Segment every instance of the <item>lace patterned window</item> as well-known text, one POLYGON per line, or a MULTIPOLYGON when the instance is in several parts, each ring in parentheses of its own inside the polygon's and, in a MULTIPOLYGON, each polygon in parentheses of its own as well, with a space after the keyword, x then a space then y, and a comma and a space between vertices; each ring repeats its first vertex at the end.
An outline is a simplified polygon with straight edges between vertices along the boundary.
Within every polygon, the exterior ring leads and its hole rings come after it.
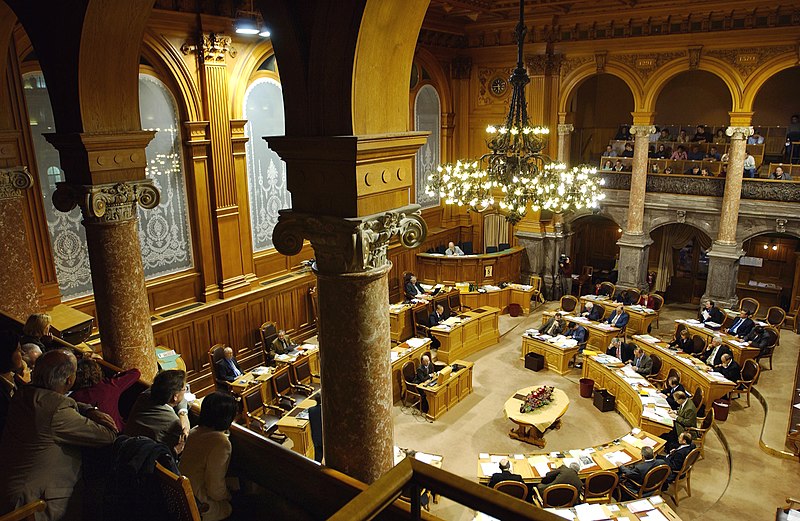
POLYGON ((247 89, 244 100, 244 116, 247 121, 245 131, 249 139, 246 146, 251 227, 254 252, 273 248, 273 231, 278 219, 278 210, 291 208, 291 196, 287 189, 286 170, 285 164, 275 152, 270 149, 262 138, 266 136, 281 136, 285 133, 282 90, 280 83, 270 78, 258 78, 247 89))
MULTIPOLYGON (((148 164, 146 172, 161 193, 161 204, 153 210, 140 210, 139 230, 145 273, 147 279, 191 268, 192 261, 186 192, 182 167, 181 144, 175 103, 167 89, 159 80, 147 75, 140 75, 140 114, 143 128, 157 130, 156 135, 147 148, 146 153, 148 164)), ((93 290, 85 232, 80 209, 76 208, 68 213, 59 212, 52 206, 52 196, 57 183, 64 180, 58 152, 44 139, 44 134, 55 131, 54 119, 44 78, 40 71, 24 75, 23 80, 40 182, 45 202, 44 207, 49 229, 56 272, 63 301, 69 300, 92 294, 93 290)))
POLYGON ((44 199, 44 208, 52 245, 52 250, 57 277, 63 300, 68 300, 91 294, 92 285, 85 231, 81 223, 82 217, 80 209, 76 208, 66 214, 56 210, 52 203, 52 195, 56 188, 56 183, 64 180, 64 173, 60 166, 60 158, 58 152, 43 136, 47 133, 55 132, 54 118, 43 75, 40 71, 23 75, 23 83, 35 153, 38 173, 44 199))
POLYGON ((147 74, 139 74, 139 98, 141 125, 144 130, 155 130, 156 134, 146 149, 147 166, 146 173, 160 193, 160 205, 150 210, 139 208, 139 232, 145 277, 147 279, 186 270, 193 266, 189 220, 183 163, 181 137, 176 103, 170 92, 160 80, 147 74))
POLYGON ((430 133, 425 144, 416 152, 416 202, 424 208, 439 205, 439 195, 428 196, 425 191, 428 175, 435 170, 440 161, 440 123, 441 113, 439 96, 435 88, 430 85, 425 85, 417 92, 414 109, 415 113, 415 130, 420 131, 429 131, 430 133))

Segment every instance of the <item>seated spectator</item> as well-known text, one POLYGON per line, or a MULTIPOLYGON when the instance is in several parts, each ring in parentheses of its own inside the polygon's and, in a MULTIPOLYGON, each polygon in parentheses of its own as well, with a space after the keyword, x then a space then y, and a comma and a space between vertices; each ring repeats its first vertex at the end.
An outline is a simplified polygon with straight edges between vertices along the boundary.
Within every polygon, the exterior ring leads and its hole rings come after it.
POLYGON ((700 161, 704 159, 704 153, 701 151, 699 146, 695 145, 696 146, 692 146, 691 151, 687 155, 688 160, 696 161, 700 161))
POLYGON ((669 158, 672 160, 686 160, 688 157, 685 147, 683 145, 679 145, 669 158))
POLYGON ((22 358, 25 363, 30 371, 33 371, 35 364, 38 359, 43 353, 39 345, 34 343, 27 343, 21 345, 22 358))
POLYGON ((662 438, 667 441, 667 450, 671 450, 678 446, 679 436, 689 428, 693 428, 697 426, 697 409, 693 401, 686 392, 678 391, 673 394, 673 397, 678 406, 674 413, 673 422, 673 429, 669 432, 663 435, 662 438))
POLYGON ((117 374, 111 377, 104 377, 101 366, 92 359, 85 358, 78 361, 76 379, 71 397, 79 402, 92 405, 113 418, 118 431, 122 431, 124 427, 124 422, 119 410, 119 399, 122 393, 138 381, 141 376, 140 370, 134 368, 117 374))
POLYGON ((234 357, 233 351, 231 347, 225 347, 223 351, 223 357, 215 363, 214 369, 217 379, 232 383, 237 378, 243 374, 243 372, 234 357))
MULTIPOLYGON (((296 344, 287 336, 285 330, 280 329, 278 332, 277 336, 273 341, 272 346, 272 350, 274 354, 285 354, 291 352, 294 348, 296 344)), ((411 278, 415 281, 417 280, 414 277, 411 278)))
POLYGON ((608 144, 610 145, 607 145, 604 153, 603 154, 604 157, 617 157, 617 153, 614 149, 612 145, 608 144))
POLYGON ((229 517, 233 511, 230 502, 231 495, 226 485, 225 477, 227 473, 232 451, 227 432, 237 413, 236 399, 228 393, 216 392, 204 397, 197 426, 191 429, 187 437, 180 463, 181 472, 189 478, 195 497, 199 503, 208 507, 202 514, 203 521, 218 521, 229 517))
POLYGON ((722 338, 717 335, 712 340, 708 347, 698 355, 694 356, 708 365, 706 366, 713 367, 721 363, 721 359, 724 354, 732 354, 730 348, 722 343, 722 338))
POLYGON ((723 375, 728 381, 737 382, 741 379, 741 368, 737 362, 733 358, 731 354, 726 353, 722 355, 720 364, 714 366, 713 370, 723 375))
POLYGON ((709 151, 705 154, 704 159, 708 160, 719 161, 721 157, 717 150, 717 147, 713 146, 709 147, 709 151))
MULTIPOLYGON (((621 479, 629 483, 629 488, 639 488, 641 485, 647 472, 660 463, 655 457, 654 450, 650 447, 646 446, 641 448, 642 461, 632 465, 628 465, 620 467, 620 475, 621 479)), ((634 499, 628 495, 621 488, 623 495, 622 500, 634 499)))
POLYGON ((524 482, 522 476, 511 472, 511 464, 509 460, 504 458, 499 461, 499 472, 492 475, 487 485, 492 488, 498 483, 502 481, 512 480, 513 481, 524 482))
POLYGON ((622 152, 621 157, 630 158, 632 158, 634 154, 633 145, 630 143, 626 143, 624 147, 624 151, 622 152))
POLYGON ((585 310, 581 315, 585 317, 591 321, 601 321, 604 314, 604 310, 603 306, 599 305, 595 305, 591 302, 587 302, 585 306, 585 310))
POLYGON ((673 171, 672 167, 666 167, 664 170, 664 174, 666 174, 668 175, 673 173, 673 171))
POLYGON ((667 159, 668 157, 668 150, 664 144, 659 144, 654 154, 654 157, 658 159, 667 159))
POLYGON ((627 324, 630 318, 628 313, 624 311, 624 302, 619 302, 615 304, 615 309, 606 321, 609 324, 615 327, 624 328, 627 324))
POLYGON ((189 432, 188 407, 184 399, 185 385, 185 372, 180 370, 166 370, 157 374, 150 389, 142 393, 136 401, 132 409, 125 427, 124 433, 130 436, 145 436, 167 446, 176 454, 183 452, 186 436, 189 432))
POLYGON ((716 131, 713 141, 714 144, 725 144, 728 142, 728 138, 725 134, 725 130, 721 128, 716 131))
POLYGON ((668 142, 672 141, 672 137, 668 129, 666 128, 662 128, 658 136, 658 141, 661 141, 668 142))
POLYGON ((33 343, 39 346, 42 352, 47 351, 50 346, 51 337, 50 333, 51 321, 50 315, 45 313, 37 313, 29 316, 23 328, 23 334, 20 339, 21 344, 33 343))
POLYGON ((447 317, 445 314, 443 305, 440 303, 436 303, 434 311, 429 317, 429 327, 434 327, 438 325, 447 319, 447 317))
POLYGON ((607 160, 603 165, 602 170, 610 171, 613 170, 613 165, 611 160, 607 160))
POLYGON ((701 175, 701 171, 700 167, 696 166, 690 167, 692 168, 687 169, 685 173, 688 175, 692 175, 697 176, 701 175))
POLYGON ((653 296, 646 291, 648 290, 644 290, 640 295, 639 300, 635 303, 650 309, 654 309, 653 308, 655 304, 655 300, 653 296))
POLYGON ((552 336, 556 336, 563 333, 566 329, 566 322, 560 312, 556 312, 553 317, 548 320, 540 330, 541 334, 546 334, 552 336))
POLYGON ((673 349, 687 353, 692 353, 694 349, 694 344, 690 336, 688 329, 683 329, 680 333, 674 340, 669 343, 669 347, 673 349))
POLYGON ((727 175, 727 166, 726 164, 722 164, 720 170, 718 178, 719 177, 725 178, 727 175))
POLYGON ((568 484, 574 486, 578 492, 578 497, 582 496, 583 488, 583 484, 578 474, 580 467, 579 463, 572 462, 569 466, 563 465, 556 469, 550 471, 542 478, 541 483, 536 485, 538 491, 543 496, 546 489, 553 485, 564 484, 568 484))
POLYGON ((681 129, 676 139, 676 142, 681 143, 688 143, 689 139, 685 130, 681 129))
POLYGON ((618 158, 615 163, 613 169, 613 171, 620 172, 625 171, 625 168, 620 160, 618 158))
POLYGON ((585 327, 582 326, 575 322, 569 322, 567 326, 567 331, 565 334, 566 338, 571 338, 577 341, 578 344, 584 344, 588 339, 588 332, 585 327))
POLYGON ((713 175, 708 168, 704 167, 700 169, 700 175, 706 177, 712 177, 713 175))
POLYGON ((21 386, 25 383, 21 378, 21 374, 25 368, 19 343, 19 337, 14 333, 10 331, 0 331, 0 435, 2 435, 11 400, 21 386))
POLYGON ((409 277, 405 285, 405 294, 406 300, 425 298, 427 297, 425 290, 422 287, 417 280, 416 276, 412 274, 409 277))
POLYGON ((680 392, 687 393, 683 385, 682 385, 678 376, 670 376, 667 380, 666 386, 661 393, 665 398, 672 410, 677 410, 679 406, 674 397, 675 393, 680 392))
POLYGON ((761 135, 759 130, 756 130, 749 138, 748 136, 747 143, 749 145, 760 145, 764 143, 764 137, 761 135))
POLYGON ((708 142, 712 141, 710 135, 706 131, 705 125, 698 125, 696 128, 696 132, 691 141, 701 143, 708 142))
POLYGON ((11 401, 7 424, 0 443, 0 459, 3 463, 3 470, 0 474, 0 515, 39 499, 45 500, 47 510, 36 519, 44 520, 81 519, 81 502, 79 497, 71 498, 81 475, 82 452, 90 448, 111 445, 116 438, 114 421, 106 414, 66 396, 75 381, 77 361, 73 354, 64 350, 53 350, 44 354, 37 362, 33 375, 32 384, 21 387, 11 401))
POLYGON ((617 133, 614 139, 619 141, 620 140, 627 140, 631 138, 630 129, 630 125, 621 125, 619 128, 617 133))
POLYGON ((743 168, 744 168, 743 177, 748 178, 754 178, 756 174, 756 165, 754 156, 750 152, 746 152, 746 156, 744 161, 743 168))
POLYGON ((782 169, 782 167, 776 167, 775 171, 771 173, 769 178, 775 180, 792 180, 791 176, 782 169))
POLYGON ((713 322, 717 324, 722 324, 724 317, 723 312, 715 305, 714 301, 710 300, 706 300, 703 305, 703 307, 698 318, 700 321, 704 323, 708 321, 713 322))

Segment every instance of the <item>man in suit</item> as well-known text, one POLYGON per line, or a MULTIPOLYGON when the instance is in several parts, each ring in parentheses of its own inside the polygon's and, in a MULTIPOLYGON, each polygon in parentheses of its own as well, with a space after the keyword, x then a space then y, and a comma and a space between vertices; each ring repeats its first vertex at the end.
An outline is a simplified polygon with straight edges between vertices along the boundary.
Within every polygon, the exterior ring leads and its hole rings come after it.
POLYGON ((184 399, 185 387, 185 372, 181 370, 167 370, 159 372, 155 377, 151 388, 140 395, 135 402, 125 426, 124 433, 130 436, 145 436, 169 447, 177 456, 182 452, 190 427, 188 419, 188 405, 184 399))
POLYGON ((549 319, 544 325, 541 330, 541 333, 546 334, 552 336, 556 336, 563 333, 566 328, 566 324, 563 318, 561 313, 556 312, 554 316, 549 319))
POLYGON ((284 354, 288 353, 293 350, 295 345, 292 341, 286 334, 284 330, 278 330, 278 336, 272 341, 272 350, 277 354, 284 354))
POLYGON ((429 316, 429 326, 433 327, 443 322, 447 318, 444 313, 444 308, 442 304, 436 304, 434 312, 429 316))
MULTIPOLYGON (((627 481, 630 488, 636 488, 640 487, 647 473, 654 467, 661 463, 655 457, 654 450, 650 447, 646 446, 641 448, 642 461, 632 465, 627 465, 620 468, 621 479, 627 481)), ((634 499, 622 489, 622 500, 634 499)))
POLYGON ((411 275, 405 286, 405 291, 406 299, 422 298, 426 297, 425 291, 422 287, 418 282, 416 276, 411 275))
POLYGON ((767 348, 771 346, 775 340, 767 331, 764 326, 756 325, 744 339, 744 340, 748 342, 751 347, 755 347, 760 349, 760 354, 765 354, 767 348))
POLYGON ((116 437, 116 425, 111 417, 86 404, 79 404, 65 395, 75 382, 77 362, 73 354, 64 350, 53 350, 39 357, 33 375, 32 384, 20 387, 10 403, 8 421, 0 443, 0 459, 3 463, 3 469, 0 473, 0 515, 36 500, 44 498, 47 510, 36 516, 37 520, 77 519, 81 517, 80 499, 71 497, 81 475, 82 450, 111 445, 116 437))
POLYGON ((215 370, 217 378, 227 382, 233 382, 237 378, 243 374, 243 372, 236 361, 233 356, 233 350, 229 347, 225 347, 223 351, 223 357, 215 363, 215 370))
POLYGON ((699 318, 700 321, 705 324, 707 322, 713 322, 721 325, 724 320, 723 312, 717 308, 712 300, 708 300, 704 302, 704 307, 701 311, 699 318))
POLYGON ((445 251, 445 255, 450 256, 463 256, 464 254, 460 247, 456 246, 454 242, 450 241, 447 250, 445 251))
POLYGON ((604 313, 604 308, 600 305, 596 305, 591 302, 586 302, 585 310, 581 315, 585 317, 589 320, 598 322, 601 321, 604 313))
POLYGON ((721 359, 723 354, 732 354, 730 348, 723 344, 721 337, 715 336, 712 340, 711 344, 697 357, 707 365, 711 367, 721 364, 721 359))
POLYGON ((322 402, 322 393, 320 390, 314 399, 316 404, 308 409, 309 413, 309 421, 310 425, 312 442, 314 447, 315 455, 315 461, 321 463, 323 458, 323 443, 321 410, 322 402))
POLYGON ((558 468, 547 473, 542 479, 541 483, 537 485, 537 489, 543 497, 545 490, 551 486, 561 484, 569 484, 573 486, 577 489, 579 497, 582 493, 583 484, 578 475, 580 467, 577 463, 573 462, 568 466, 562 465, 558 468))
POLYGON ((629 320, 629 314, 624 311, 624 307, 622 303, 618 303, 615 310, 608 319, 607 322, 613 326, 621 328, 625 327, 629 320))
POLYGON ((728 334, 743 338, 748 335, 755 325, 754 321, 750 318, 751 314, 749 311, 742 309, 739 315, 735 320, 731 327, 727 329, 728 334))
POLYGON ((429 355, 423 355, 421 359, 421 363, 416 373, 416 383, 422 383, 430 379, 432 375, 436 370, 434 365, 431 361, 429 355))
POLYGON ((665 388, 661 393, 666 399, 672 410, 678 410, 679 405, 674 398, 675 393, 680 392, 686 393, 684 386, 680 382, 680 378, 677 376, 670 376, 667 381, 667 384, 665 388))
POLYGON ((738 382, 741 378, 741 368, 737 362, 733 358, 730 354, 726 353, 721 356, 721 364, 714 367, 714 370, 720 373, 727 379, 733 382, 738 382))
POLYGON ((619 359, 624 363, 632 361, 634 357, 634 351, 632 346, 624 341, 622 337, 616 337, 611 340, 611 343, 606 352, 607 355, 613 356, 619 359))
POLYGON ((694 349, 694 343, 690 337, 688 329, 684 329, 680 332, 679 336, 669 343, 669 347, 687 353, 692 353, 694 349))
POLYGON ((574 339, 580 344, 585 343, 588 339, 588 332, 586 328, 582 326, 575 322, 570 322, 567 327, 567 330, 565 334, 566 337, 574 339))
POLYGON ((697 425, 697 410, 693 401, 685 392, 678 391, 673 396, 678 406, 674 416, 673 429, 662 437, 667 441, 666 447, 668 451, 678 447, 679 436, 689 428, 695 428, 697 425))
POLYGON ((637 373, 643 376, 651 375, 653 363, 651 358, 648 354, 644 352, 642 348, 637 346, 634 350, 634 358, 630 363, 631 365, 637 373))
POLYGON ((508 480, 517 481, 521 483, 524 483, 522 476, 511 472, 511 464, 509 460, 505 458, 500 460, 499 465, 500 472, 493 474, 487 484, 491 489, 499 482, 508 480))
POLYGON ((662 490, 666 490, 666 486, 674 482, 684 463, 689 453, 697 447, 693 442, 693 435, 689 432, 685 430, 678 438, 678 446, 672 450, 665 456, 658 458, 669 465, 672 471, 665 484, 662 490))

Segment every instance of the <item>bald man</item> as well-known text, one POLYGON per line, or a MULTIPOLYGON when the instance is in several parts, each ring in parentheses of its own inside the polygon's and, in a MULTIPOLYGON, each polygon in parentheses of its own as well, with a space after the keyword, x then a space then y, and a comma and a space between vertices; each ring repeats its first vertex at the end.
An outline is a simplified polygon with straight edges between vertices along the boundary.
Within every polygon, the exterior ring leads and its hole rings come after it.
POLYGON ((236 361, 233 355, 233 350, 229 347, 224 347, 224 356, 215 363, 215 370, 218 379, 228 382, 233 382, 237 378, 243 374, 243 372, 236 361))

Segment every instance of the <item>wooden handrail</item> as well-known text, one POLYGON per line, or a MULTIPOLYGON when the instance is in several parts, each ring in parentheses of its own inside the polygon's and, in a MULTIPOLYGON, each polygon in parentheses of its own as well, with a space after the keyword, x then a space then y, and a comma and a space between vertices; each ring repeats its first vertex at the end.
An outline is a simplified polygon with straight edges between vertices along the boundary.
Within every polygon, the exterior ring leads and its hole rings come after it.
POLYGON ((22 506, 0 517, 0 521, 34 521, 36 513, 43 512, 46 508, 46 504, 44 500, 39 499, 22 506))

